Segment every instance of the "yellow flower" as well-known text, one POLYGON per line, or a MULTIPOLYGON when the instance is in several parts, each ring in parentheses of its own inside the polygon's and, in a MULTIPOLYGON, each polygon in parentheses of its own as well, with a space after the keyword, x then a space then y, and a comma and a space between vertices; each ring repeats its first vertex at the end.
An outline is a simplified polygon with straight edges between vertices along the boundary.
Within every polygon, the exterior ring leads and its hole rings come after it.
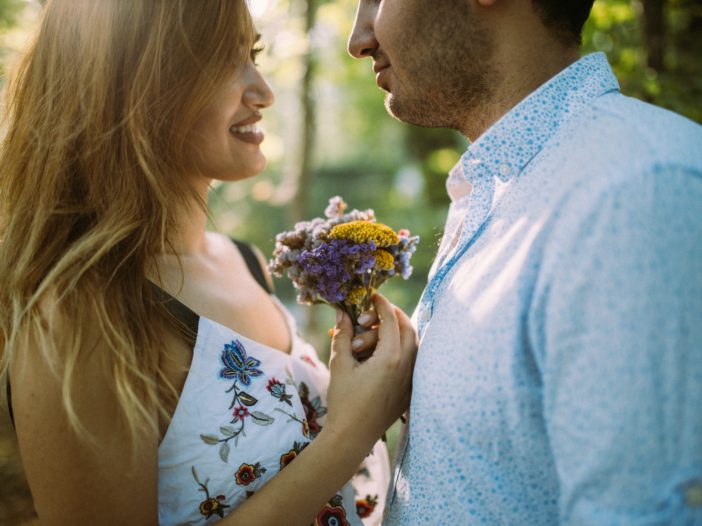
POLYGON ((394 257, 389 252, 385 250, 379 249, 374 252, 375 260, 375 268, 378 270, 390 270, 394 268, 394 257))
POLYGON ((345 303, 352 305, 358 305, 362 302, 366 295, 367 291, 365 287, 359 286, 353 288, 349 293, 346 298, 345 303))
POLYGON ((399 243, 399 238, 395 232, 389 227, 381 223, 376 223, 368 221, 354 221, 352 222, 339 224, 332 229, 329 236, 334 239, 344 239, 353 241, 357 243, 366 243, 373 241, 379 247, 387 247, 399 243))

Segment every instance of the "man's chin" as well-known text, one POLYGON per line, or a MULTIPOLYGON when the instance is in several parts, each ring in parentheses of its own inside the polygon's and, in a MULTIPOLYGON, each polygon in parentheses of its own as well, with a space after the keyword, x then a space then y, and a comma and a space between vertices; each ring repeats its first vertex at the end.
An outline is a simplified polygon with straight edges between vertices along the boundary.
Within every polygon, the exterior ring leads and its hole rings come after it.
POLYGON ((386 111, 395 119, 405 123, 417 126, 429 128, 457 128, 451 120, 444 117, 424 104, 401 101, 392 93, 388 93, 385 98, 385 103, 386 111))

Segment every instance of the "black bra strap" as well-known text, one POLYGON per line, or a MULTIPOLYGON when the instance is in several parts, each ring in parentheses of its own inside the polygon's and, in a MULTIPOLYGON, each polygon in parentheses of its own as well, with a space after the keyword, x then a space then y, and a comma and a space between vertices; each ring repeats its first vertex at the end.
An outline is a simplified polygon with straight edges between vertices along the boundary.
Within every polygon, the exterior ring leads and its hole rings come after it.
MULTIPOLYGON (((192 346, 194 347, 197 336, 199 321, 199 316, 184 304, 157 286, 153 286, 158 301, 163 302, 167 310, 182 324, 187 336, 191 341, 192 346)), ((241 241, 233 239, 232 240, 239 250, 243 257, 251 274, 260 286, 269 293, 273 293, 273 290, 265 276, 260 260, 254 252, 250 245, 241 241)), ((14 417, 12 409, 11 396, 11 388, 9 378, 6 383, 7 400, 9 415, 14 427, 14 417)))
POLYGON ((260 286, 270 294, 273 293, 272 288, 266 278, 260 261, 250 245, 241 241, 234 239, 232 240, 239 250, 243 257, 251 274, 260 286))
POLYGON ((171 295, 156 285, 152 283, 154 293, 158 302, 162 303, 165 308, 172 317, 178 322, 183 335, 186 340, 188 345, 193 348, 196 342, 199 324, 199 316, 187 306, 171 295))
POLYGON ((14 419, 12 407, 11 392, 9 377, 6 382, 6 386, 7 402, 9 414, 13 426, 14 428, 14 419))

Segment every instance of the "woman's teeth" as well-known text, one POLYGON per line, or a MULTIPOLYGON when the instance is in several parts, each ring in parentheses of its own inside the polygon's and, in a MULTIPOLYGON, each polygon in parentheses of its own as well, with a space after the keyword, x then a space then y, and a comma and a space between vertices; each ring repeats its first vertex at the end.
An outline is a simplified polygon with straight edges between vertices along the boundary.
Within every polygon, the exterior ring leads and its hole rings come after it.
POLYGON ((260 131, 257 125, 253 124, 252 125, 240 126, 233 126, 230 128, 230 132, 239 134, 252 133, 259 133, 260 131))

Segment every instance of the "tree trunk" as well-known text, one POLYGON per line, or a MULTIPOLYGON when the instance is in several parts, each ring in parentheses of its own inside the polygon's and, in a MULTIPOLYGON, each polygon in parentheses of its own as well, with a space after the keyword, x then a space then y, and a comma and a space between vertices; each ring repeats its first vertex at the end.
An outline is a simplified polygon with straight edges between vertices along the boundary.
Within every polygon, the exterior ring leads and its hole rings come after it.
POLYGON ((643 0, 644 31, 647 56, 647 66, 659 72, 664 71, 665 33, 664 0, 643 0))
MULTIPOLYGON (((301 221, 307 218, 308 213, 307 204, 308 190, 310 186, 315 145, 316 115, 316 109, 314 99, 314 80, 316 69, 316 59, 311 44, 304 59, 304 75, 302 80, 301 93, 302 120, 301 127, 301 136, 299 166, 295 184, 295 191, 291 202, 290 213, 293 222, 301 221)), ((315 25, 319 0, 302 0, 306 3, 305 30, 308 37, 315 25)))
MULTIPOLYGON (((302 80, 301 95, 302 120, 300 130, 301 141, 299 145, 299 164, 292 183, 294 191, 290 204, 290 216, 293 223, 309 219, 308 200, 309 190, 311 186, 315 146, 316 122, 316 107, 314 96, 316 65, 316 57, 311 42, 304 60, 304 75, 302 80)), ((319 307, 306 308, 306 319, 304 325, 304 332, 307 339, 320 353, 323 360, 327 357, 323 351, 329 347, 327 338, 321 326, 319 317, 320 311, 319 307)), ((305 29, 308 39, 315 26, 317 12, 320 0, 302 0, 306 6, 305 17, 305 29)))

